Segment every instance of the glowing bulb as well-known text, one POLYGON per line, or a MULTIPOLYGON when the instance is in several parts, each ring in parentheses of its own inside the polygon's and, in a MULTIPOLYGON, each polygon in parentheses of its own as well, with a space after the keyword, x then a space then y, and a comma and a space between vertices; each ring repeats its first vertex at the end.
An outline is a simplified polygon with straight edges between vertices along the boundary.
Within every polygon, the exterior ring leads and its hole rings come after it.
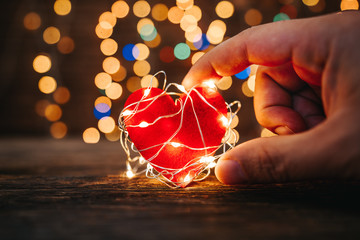
POLYGON ((216 86, 214 81, 211 80, 203 82, 203 86, 204 85, 207 87, 216 89, 216 86))
POLYGON ((142 164, 146 163, 146 161, 144 157, 140 156, 139 161, 140 164, 142 164))
POLYGON ((125 110, 122 115, 124 116, 128 116, 132 114, 133 112, 130 110, 125 110))
POLYGON ((131 178, 135 176, 133 172, 130 170, 129 169, 126 173, 126 176, 129 178, 131 178))
POLYGON ((224 116, 221 116, 220 121, 222 122, 223 126, 227 128, 229 124, 229 123, 228 119, 224 116))
POLYGON ((147 97, 149 95, 150 91, 150 89, 146 89, 144 92, 144 97, 147 97))
POLYGON ((204 156, 200 158, 199 162, 202 163, 211 163, 216 159, 214 157, 210 156, 204 156))
POLYGON ((188 173, 184 179, 184 182, 188 182, 191 181, 190 173, 189 175, 188 173))
POLYGON ((148 123, 144 121, 140 123, 139 126, 139 127, 144 128, 149 126, 149 123, 148 123))
POLYGON ((211 162, 208 166, 208 168, 213 168, 217 165, 216 164, 215 162, 211 162))
POLYGON ((181 91, 185 93, 186 93, 186 90, 184 86, 180 85, 176 85, 177 88, 181 91))
POLYGON ((171 142, 171 145, 176 148, 181 146, 181 144, 176 142, 171 142))

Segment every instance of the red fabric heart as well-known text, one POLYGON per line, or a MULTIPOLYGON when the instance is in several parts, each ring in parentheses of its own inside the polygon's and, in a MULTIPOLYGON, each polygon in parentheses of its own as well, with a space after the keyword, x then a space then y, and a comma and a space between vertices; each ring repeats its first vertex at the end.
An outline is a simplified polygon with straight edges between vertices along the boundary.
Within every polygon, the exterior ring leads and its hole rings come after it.
POLYGON ((124 114, 124 121, 131 140, 144 158, 159 172, 165 177, 180 187, 184 187, 192 181, 201 171, 206 164, 199 159, 204 156, 212 156, 218 148, 226 131, 226 126, 223 122, 227 115, 227 110, 225 102, 221 95, 213 88, 196 87, 186 94, 182 94, 176 102, 165 92, 158 88, 140 89, 130 95, 125 104, 124 114))

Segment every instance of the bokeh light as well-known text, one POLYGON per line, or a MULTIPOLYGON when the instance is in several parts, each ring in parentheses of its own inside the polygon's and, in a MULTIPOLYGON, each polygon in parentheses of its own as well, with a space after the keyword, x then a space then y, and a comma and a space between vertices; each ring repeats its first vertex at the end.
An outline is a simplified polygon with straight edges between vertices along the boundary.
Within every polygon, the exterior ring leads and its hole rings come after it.
POLYGON ((168 13, 168 8, 165 4, 159 3, 153 6, 151 13, 152 17, 157 21, 163 21, 167 19, 168 13))
POLYGON ((184 15, 193 15, 191 16, 195 17, 196 21, 200 21, 202 17, 202 13, 201 8, 195 5, 194 4, 191 8, 187 9, 184 13, 184 15))
POLYGON ((41 25, 41 19, 39 15, 35 12, 29 12, 29 13, 25 15, 23 23, 25 28, 28 30, 34 30, 38 29, 41 25))
POLYGON ((202 52, 197 52, 192 56, 191 63, 194 64, 206 53, 202 52))
POLYGON ((274 22, 288 20, 290 20, 290 17, 286 14, 281 12, 281 13, 276 14, 273 19, 274 22))
POLYGON ((41 54, 37 56, 36 56, 33 62, 33 67, 36 72, 40 73, 44 73, 49 71, 51 67, 51 61, 49 57, 41 54))
POLYGON ((109 87, 112 82, 112 78, 109 74, 104 72, 100 72, 95 76, 95 80, 94 81, 96 86, 100 89, 105 89, 109 87))
POLYGON ((210 45, 210 43, 206 34, 201 34, 199 39, 197 41, 193 42, 194 47, 198 50, 206 50, 210 45))
POLYGON ((245 96, 249 97, 253 97, 254 92, 250 90, 248 86, 247 81, 244 81, 242 84, 242 92, 245 96))
POLYGON ((255 79, 256 79, 255 75, 252 75, 252 77, 251 75, 247 81, 247 83, 249 90, 251 90, 253 93, 255 90, 255 79))
POLYGON ((35 105, 35 111, 39 116, 44 117, 45 117, 45 110, 48 105, 50 105, 50 102, 48 100, 44 99, 37 101, 35 105))
POLYGON ((96 35, 101 39, 103 39, 107 38, 111 36, 113 32, 113 28, 103 28, 100 24, 100 23, 96 26, 95 31, 96 35))
POLYGON ((157 31, 154 25, 149 24, 145 24, 140 30, 140 37, 145 41, 150 41, 154 40, 157 35, 157 31))
POLYGON ((223 41, 224 35, 226 31, 226 24, 221 20, 215 20, 211 22, 208 28, 208 30, 206 34, 207 36, 207 38, 211 44, 215 44, 215 45, 220 43, 223 41))
POLYGON ((136 61, 133 66, 133 70, 136 75, 141 77, 146 75, 150 72, 151 68, 151 67, 148 61, 144 60, 138 60, 140 61, 136 61))
POLYGON ((262 14, 259 10, 255 9, 249 9, 245 14, 244 18, 246 23, 250 26, 253 26, 261 24, 263 18, 262 14))
POLYGON ((141 88, 141 82, 140 78, 136 76, 133 76, 129 78, 126 83, 126 88, 127 86, 128 91, 133 92, 134 92, 139 89, 141 88))
POLYGON ((104 96, 101 96, 97 98, 94 103, 94 107, 96 107, 98 105, 103 103, 104 104, 108 105, 110 109, 112 107, 112 103, 110 99, 108 97, 104 96))
POLYGON ((308 6, 314 6, 318 4, 319 0, 302 0, 303 3, 308 6))
POLYGON ((197 26, 197 21, 195 17, 191 15, 184 15, 180 22, 180 26, 184 31, 188 31, 190 32, 195 30, 197 26))
POLYGON ((113 57, 108 57, 104 59, 103 63, 103 67, 104 71, 110 74, 114 74, 115 73, 119 70, 120 66, 120 62, 117 58, 113 57))
POLYGON ((168 12, 168 17, 169 21, 173 23, 174 24, 179 24, 181 20, 184 15, 184 11, 179 8, 176 6, 172 7, 171 7, 168 12))
POLYGON ((127 16, 129 12, 129 8, 128 4, 124 1, 117 1, 115 2, 114 2, 111 8, 111 12, 118 18, 123 18, 127 16))
POLYGON ((265 128, 263 128, 260 135, 262 136, 260 137, 271 137, 276 136, 278 135, 265 128))
POLYGON ((115 122, 113 118, 111 117, 102 117, 98 122, 98 128, 101 132, 106 133, 110 133, 114 130, 115 126, 115 122))
POLYGON ((225 76, 227 77, 223 77, 218 81, 216 82, 216 86, 221 90, 226 90, 230 88, 232 84, 232 77, 230 76, 225 76))
POLYGON ((98 104, 94 107, 94 108, 93 112, 95 117, 99 120, 104 117, 106 117, 110 116, 111 112, 111 108, 108 104, 104 103, 100 103, 98 104))
POLYGON ((118 49, 118 45, 116 41, 110 38, 106 38, 108 39, 105 39, 101 42, 100 47, 102 53, 107 56, 111 56, 111 55, 115 54, 118 49))
POLYGON ((291 19, 295 19, 297 16, 298 12, 295 6, 294 6, 290 4, 289 5, 285 5, 281 7, 280 12, 284 13, 290 17, 291 19))
POLYGON ((144 41, 144 42, 148 47, 153 48, 157 47, 159 46, 161 42, 161 38, 159 34, 157 34, 155 38, 151 41, 144 41))
POLYGON ((95 128, 93 127, 89 127, 91 128, 87 128, 83 133, 83 140, 85 143, 92 144, 98 143, 100 139, 100 135, 99 131, 95 128))
POLYGON ((141 80, 141 86, 142 88, 146 88, 150 86, 151 83, 151 87, 155 87, 154 88, 158 87, 159 83, 157 78, 152 75, 148 75, 144 76, 141 80))
POLYGON ((249 67, 244 70, 236 74, 235 73, 235 77, 239 78, 237 79, 241 79, 243 80, 248 78, 250 74, 251 71, 251 67, 249 67))
POLYGON ((148 47, 144 44, 143 43, 140 43, 136 44, 132 51, 133 51, 133 56, 136 56, 136 60, 143 60, 147 59, 150 53, 150 51, 148 47))
POLYGON ((187 59, 190 55, 191 51, 189 46, 187 44, 183 43, 180 43, 176 45, 174 49, 174 53, 175 57, 181 60, 183 60, 187 59))
POLYGON ((117 20, 115 14, 109 11, 102 13, 99 18, 99 23, 102 28, 107 29, 113 28, 116 24, 117 20))
POLYGON ((74 51, 75 45, 73 39, 67 36, 63 36, 57 44, 58 51, 63 54, 68 54, 74 51))
POLYGON ((57 43, 60 39, 60 32, 58 28, 52 26, 47 28, 46 28, 43 33, 43 40, 48 44, 53 44, 57 43))
POLYGON ((193 6, 194 2, 194 0, 176 0, 176 4, 180 9, 185 10, 189 9, 193 6))
POLYGON ((60 121, 59 121, 51 124, 50 128, 50 132, 53 138, 57 139, 61 139, 65 137, 67 133, 68 129, 66 124, 60 121))
POLYGON ((133 6, 133 12, 135 16, 142 18, 147 16, 150 12, 151 8, 148 2, 146 1, 141 0, 136 2, 135 3, 133 6))
POLYGON ((53 98, 55 102, 59 104, 63 104, 67 103, 70 99, 70 90, 69 92, 68 88, 61 86, 62 87, 58 87, 53 94, 53 98))
POLYGON ((166 63, 170 63, 170 62, 174 61, 175 57, 174 53, 174 49, 170 46, 164 46, 160 51, 159 56, 161 61, 166 63))
POLYGON ((62 111, 58 104, 50 104, 46 106, 45 110, 45 114, 44 114, 48 121, 54 122, 59 120, 60 119, 62 115, 62 111))
POLYGON ((359 10, 359 4, 357 0, 342 0, 340 6, 340 7, 342 11, 349 10, 359 10))
POLYGON ((120 138, 120 130, 116 127, 115 127, 112 132, 108 133, 105 133, 105 135, 106 139, 112 142, 115 142, 119 140, 120 138))
POLYGON ((71 10, 72 6, 71 7, 71 2, 68 0, 56 0, 54 4, 54 10, 56 14, 63 16, 69 14, 71 10))
POLYGON ((111 76, 113 80, 114 81, 119 82, 125 79, 126 75, 127 75, 127 71, 125 67, 121 66, 120 65, 120 69, 116 72, 117 73, 111 74, 111 76))
POLYGON ((109 87, 108 86, 105 90, 106 96, 107 96, 111 99, 115 100, 119 98, 122 94, 123 90, 121 85, 119 83, 113 82, 112 82, 109 87))
POLYGON ((38 85, 38 87, 41 92, 46 94, 50 94, 50 93, 54 92, 57 87, 57 85, 56 81, 53 77, 49 76, 44 76, 39 80, 38 85))
POLYGON ((231 2, 227 1, 222 1, 218 3, 215 9, 216 14, 220 17, 225 19, 231 17, 233 15, 234 11, 234 6, 231 2))

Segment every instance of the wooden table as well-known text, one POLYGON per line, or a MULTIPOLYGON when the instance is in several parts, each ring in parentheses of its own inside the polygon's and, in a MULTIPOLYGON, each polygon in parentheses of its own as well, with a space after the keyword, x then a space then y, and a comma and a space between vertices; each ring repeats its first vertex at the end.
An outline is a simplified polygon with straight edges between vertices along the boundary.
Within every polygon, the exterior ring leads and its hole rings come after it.
POLYGON ((360 211, 359 182, 308 182, 281 184, 228 186, 221 185, 213 175, 204 181, 191 185, 185 189, 171 189, 155 180, 140 177, 129 180, 121 175, 124 165, 124 155, 118 143, 101 142, 95 145, 84 144, 80 139, 53 140, 49 139, 23 138, 4 139, 0 140, 0 239, 186 239, 360 239, 360 211))

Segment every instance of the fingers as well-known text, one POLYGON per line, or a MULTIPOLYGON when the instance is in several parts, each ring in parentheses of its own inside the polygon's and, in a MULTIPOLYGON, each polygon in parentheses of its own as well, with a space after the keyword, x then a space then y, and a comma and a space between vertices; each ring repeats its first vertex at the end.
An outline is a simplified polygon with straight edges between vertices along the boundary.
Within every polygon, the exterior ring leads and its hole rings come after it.
POLYGON ((343 145, 341 137, 344 134, 332 134, 326 138, 323 137, 331 130, 330 124, 323 124, 313 130, 300 134, 285 136, 279 136, 268 138, 260 138, 249 141, 239 145, 226 153, 218 162, 215 171, 217 178, 222 182, 226 184, 253 183, 258 183, 281 182, 303 180, 334 178, 339 177, 339 172, 343 173, 347 171, 343 168, 346 166, 346 154, 338 152, 339 144, 343 145))
POLYGON ((206 54, 196 62, 184 79, 183 84, 187 89, 205 80, 214 79, 219 79, 223 76, 231 76, 241 71, 251 64, 256 64, 268 66, 278 66, 290 61, 293 63, 295 70, 303 80, 308 81, 313 84, 320 84, 321 73, 326 60, 329 43, 325 40, 329 38, 318 32, 319 25, 329 24, 328 18, 333 18, 333 14, 328 16, 309 19, 284 21, 272 23, 250 28, 227 40, 206 54))
POLYGON ((312 88, 306 84, 298 77, 293 68, 291 62, 277 67, 258 67, 254 97, 254 104, 255 112, 258 122, 263 126, 280 135, 296 133, 301 132, 318 124, 324 119, 324 115, 320 98, 314 92, 312 88))

